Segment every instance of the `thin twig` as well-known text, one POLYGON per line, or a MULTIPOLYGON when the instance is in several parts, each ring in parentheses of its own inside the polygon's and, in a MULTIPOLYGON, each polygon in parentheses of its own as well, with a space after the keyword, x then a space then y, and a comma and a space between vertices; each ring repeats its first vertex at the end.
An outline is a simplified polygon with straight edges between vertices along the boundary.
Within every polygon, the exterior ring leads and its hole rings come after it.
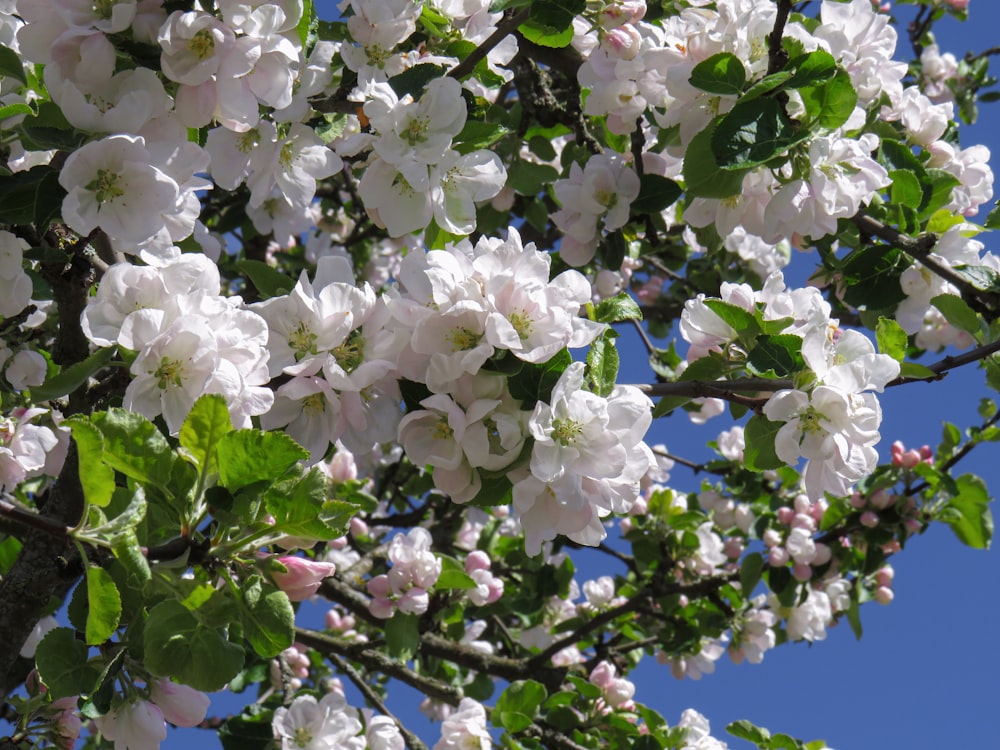
POLYGON ((517 28, 528 19, 530 12, 530 7, 526 7, 516 14, 510 14, 497 26, 495 31, 455 67, 448 71, 447 76, 460 80, 472 72, 476 65, 482 60, 509 35, 516 32, 517 28))
POLYGON ((413 750, 427 750, 427 746, 392 713, 381 698, 367 683, 359 672, 343 658, 333 652, 326 655, 338 670, 346 675, 371 704, 396 724, 406 743, 413 750))

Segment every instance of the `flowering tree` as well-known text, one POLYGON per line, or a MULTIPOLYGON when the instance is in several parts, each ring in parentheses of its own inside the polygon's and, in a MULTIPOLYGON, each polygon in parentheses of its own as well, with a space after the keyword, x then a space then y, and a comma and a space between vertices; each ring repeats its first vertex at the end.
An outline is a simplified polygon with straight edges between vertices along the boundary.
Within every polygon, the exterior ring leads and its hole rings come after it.
MULTIPOLYGON (((957 59, 934 44, 933 25, 946 14, 965 19, 967 1, 919 2, 901 46, 890 14, 869 1, 710 0, 344 0, 336 11, 309 0, 0 0, 0 418, 0 683, 16 727, 11 745, 74 747, 84 721, 86 747, 157 748, 171 725, 217 728, 224 748, 427 748, 387 707, 400 682, 425 694, 421 709, 442 722, 434 748, 724 748, 696 711, 665 719, 638 696, 628 674, 647 656, 678 677, 700 677, 723 655, 756 663, 783 642, 818 641, 840 619, 860 633, 861 604, 892 601, 893 556, 932 523, 944 522, 970 547, 988 547, 992 530, 985 483, 957 466, 979 444, 1000 439, 997 407, 989 398, 936 448, 879 447, 883 389, 939 379, 952 368, 981 368, 988 387, 1000 390, 1000 261, 975 237, 1000 219, 972 220, 993 194, 987 149, 959 144, 989 78, 987 54, 957 59), (644 441, 652 420, 725 422, 704 465, 644 441), (648 347, 648 368, 631 363, 623 385, 615 342, 620 326, 636 326, 648 347), (573 551, 596 547, 613 574, 578 581, 573 551), (243 713, 206 719, 210 691, 244 692, 243 713), (709 478, 682 488, 667 485, 674 462, 693 465, 709 478), (296 615, 308 598, 328 607, 323 624, 296 615)), ((762 748, 823 748, 737 720, 727 731, 762 748)))

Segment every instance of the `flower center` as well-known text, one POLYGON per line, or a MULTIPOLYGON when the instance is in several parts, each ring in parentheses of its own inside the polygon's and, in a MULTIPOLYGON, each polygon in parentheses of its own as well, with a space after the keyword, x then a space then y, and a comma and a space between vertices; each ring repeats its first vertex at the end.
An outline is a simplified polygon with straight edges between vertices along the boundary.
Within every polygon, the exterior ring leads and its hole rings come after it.
POLYGON ((315 343, 317 336, 308 327, 305 322, 300 321, 297 327, 289 334, 288 338, 289 344, 295 354, 296 360, 300 360, 309 354, 317 354, 317 349, 315 343))
POLYGON ((365 341, 359 329, 351 332, 347 339, 344 343, 332 350, 331 354, 343 370, 348 373, 353 372, 363 362, 365 341))
POLYGON ((242 153, 248 153, 256 147, 259 143, 258 139, 259 135, 257 129, 251 129, 239 137, 236 144, 238 150, 242 153))
POLYGON ((195 34, 189 42, 189 49, 199 60, 203 60, 211 56, 214 51, 215 41, 214 37, 209 29, 202 29, 195 34))
POLYGON ((433 439, 438 440, 447 440, 452 438, 454 434, 453 430, 450 426, 446 418, 442 416, 436 423, 433 429, 432 434, 433 439))
POLYGON ((326 403, 322 393, 315 393, 308 396, 302 400, 302 406, 303 410, 307 416, 313 416, 324 413, 326 409, 326 403))
POLYGON ((413 117, 405 129, 400 133, 400 137, 410 145, 414 146, 425 141, 427 137, 427 133, 429 126, 429 117, 424 116, 420 117, 413 117))
POLYGON ((293 740, 297 747, 302 748, 308 747, 312 740, 312 735, 307 728, 303 727, 296 728, 293 736, 293 740))
POLYGON ((104 169, 98 169, 96 178, 84 187, 93 192, 99 205, 102 205, 120 197, 126 193, 122 183, 121 175, 104 169))
POLYGON ((469 350, 475 347, 481 339, 483 335, 463 327, 452 331, 448 337, 453 346, 453 352, 469 350))
POLYGON ((533 322, 527 314, 523 311, 512 313, 509 317, 509 321, 521 340, 526 339, 532 332, 533 322))
POLYGON ((7 445, 12 441, 16 432, 16 423, 11 418, 0 420, 0 444, 7 445))
POLYGON ((92 7, 93 13, 102 19, 107 20, 112 17, 113 6, 117 3, 117 0, 95 0, 92 7))
POLYGON ((820 423, 823 417, 814 407, 810 406, 799 416, 799 427, 803 433, 817 433, 825 431, 820 423))
POLYGON ((552 433, 552 439, 565 446, 567 446, 575 442, 582 432, 582 425, 578 422, 568 419, 555 419, 552 424, 553 428, 552 433))
POLYGON ((158 389, 166 390, 169 386, 182 387, 183 363, 181 360, 168 360, 165 356, 156 370, 150 372, 157 380, 158 389))

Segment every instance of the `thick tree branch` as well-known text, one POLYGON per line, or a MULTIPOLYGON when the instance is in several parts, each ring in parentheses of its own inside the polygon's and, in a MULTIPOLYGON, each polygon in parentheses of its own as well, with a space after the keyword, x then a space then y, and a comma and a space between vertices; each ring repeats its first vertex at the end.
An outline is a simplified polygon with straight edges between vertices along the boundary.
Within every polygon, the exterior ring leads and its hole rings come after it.
POLYGON ((461 701, 463 694, 461 690, 438 680, 416 673, 403 662, 387 656, 378 646, 367 643, 357 644, 344 641, 317 631, 296 627, 296 640, 325 654, 335 654, 360 663, 366 668, 379 672, 415 688, 435 700, 455 706, 461 701))
MULTIPOLYGON (((0 651, 0 697, 5 697, 23 681, 32 665, 30 661, 19 659, 19 652, 35 624, 49 607, 52 597, 63 598, 82 572, 78 555, 68 536, 54 535, 48 530, 33 529, 25 536, 22 550, 9 572, 0 583, 0 643, 6 644, 0 651)), ((82 514, 84 505, 83 493, 79 480, 79 466, 75 444, 71 443, 63 469, 58 479, 47 494, 44 510, 47 518, 54 524, 77 525, 82 514)))

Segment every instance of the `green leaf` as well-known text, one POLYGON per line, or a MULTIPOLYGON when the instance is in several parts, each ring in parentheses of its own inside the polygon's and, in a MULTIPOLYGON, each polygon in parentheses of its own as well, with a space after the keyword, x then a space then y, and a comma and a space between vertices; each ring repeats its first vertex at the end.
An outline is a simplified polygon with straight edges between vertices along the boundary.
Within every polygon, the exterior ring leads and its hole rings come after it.
POLYGON ((218 467, 215 448, 220 439, 234 429, 225 399, 219 394, 207 394, 198 398, 184 422, 179 434, 179 443, 197 463, 203 477, 218 472, 218 467))
POLYGON ((616 331, 609 329, 591 344, 587 357, 587 368, 588 378, 593 387, 593 392, 600 396, 608 396, 615 387, 620 362, 618 352, 614 340, 618 335, 616 331))
POLYGON ((796 89, 806 86, 813 86, 830 80, 837 73, 837 66, 836 61, 832 55, 824 50, 818 49, 795 58, 787 66, 794 71, 782 88, 796 89))
POLYGON ((950 324, 959 329, 974 335, 980 332, 979 317, 963 299, 955 295, 947 294, 942 294, 934 297, 930 300, 931 304, 938 309, 950 324))
POLYGON ((890 356, 898 362, 902 362, 905 356, 908 344, 908 335, 895 320, 880 316, 876 328, 876 338, 879 352, 890 356))
POLYGON ((37 401, 43 401, 58 398, 73 392, 86 383, 90 376, 108 363, 112 358, 115 352, 115 348, 104 348, 98 350, 82 361, 66 367, 57 375, 47 379, 42 385, 31 388, 31 397, 37 401))
POLYGON ((759 471, 779 468, 785 465, 777 456, 774 445, 775 438, 779 430, 785 425, 781 422, 772 422, 762 415, 754 415, 748 422, 744 432, 746 447, 744 451, 744 463, 750 470, 759 471))
POLYGON ((64 423, 70 428, 73 439, 76 443, 79 459, 79 477, 86 501, 94 506, 105 507, 110 502, 115 488, 115 479, 114 470, 104 462, 104 441, 100 430, 90 422, 80 418, 71 418, 64 423))
POLYGON ((606 268, 620 268, 628 252, 628 246, 621 231, 617 230, 606 234, 600 244, 600 256, 606 268))
POLYGON ((557 33, 545 26, 529 21, 519 26, 518 31, 525 39, 540 46, 552 48, 563 48, 569 45, 575 35, 572 25, 557 33))
POLYGON ((765 561, 760 553, 754 552, 745 556, 740 567, 740 579, 744 598, 748 600, 753 596, 753 592, 760 580, 765 566, 765 561))
POLYGON ((718 122, 711 139, 711 147, 719 167, 724 171, 745 170, 759 166, 787 152, 790 147, 807 137, 810 133, 805 129, 797 129, 776 99, 768 97, 762 97, 746 102, 740 102, 718 122))
POLYGON ((261 299, 266 299, 287 294, 294 288, 296 282, 277 269, 261 261, 251 260, 243 260, 236 263, 236 267, 247 276, 259 293, 261 299))
POLYGON ((786 377, 804 368, 805 364, 801 354, 802 338, 791 334, 779 334, 759 337, 756 344, 748 355, 749 362, 758 373, 765 374, 772 370, 778 377, 786 377))
POLYGON ((221 482, 224 486, 233 491, 258 481, 272 481, 281 477, 299 461, 308 458, 308 452, 287 435, 280 432, 264 432, 247 429, 229 432, 218 441, 217 457, 221 482))
POLYGON ((640 177, 640 190, 637 197, 630 206, 631 215, 638 215, 657 214, 675 203, 682 193, 680 186, 673 180, 656 174, 646 173, 640 177))
POLYGON ((443 555, 438 555, 442 565, 442 570, 435 585, 435 589, 440 590, 466 590, 476 588, 476 583, 465 571, 464 567, 457 559, 443 555))
POLYGON ((27 83, 27 79, 25 75, 24 66, 21 58, 15 51, 4 45, 0 45, 0 77, 11 78, 17 79, 23 85, 27 83))
POLYGON ((427 83, 443 76, 445 72, 444 67, 433 64, 425 63, 416 65, 395 76, 388 79, 389 84, 398 97, 402 97, 408 94, 418 100, 427 83))
POLYGON ((11 117, 19 115, 34 115, 34 110, 26 104, 18 102, 14 103, 0 106, 0 121, 4 120, 11 117))
POLYGON ((991 501, 985 484, 981 478, 972 474, 965 474, 955 479, 959 494, 947 502, 940 518, 949 524, 958 539, 968 546, 977 549, 988 549, 992 538, 994 525, 989 506, 991 501))
POLYGON ((868 306, 874 299, 882 309, 890 309, 907 297, 900 287, 900 278, 903 272, 911 264, 906 256, 897 249, 887 249, 883 246, 866 246, 852 252, 845 258, 841 273, 848 286, 844 294, 844 302, 855 307, 868 306))
POLYGON ((112 549, 116 558, 120 561, 123 567, 128 571, 130 576, 140 583, 150 581, 152 576, 147 559, 143 553, 134 529, 130 529, 114 537, 112 541, 112 549))
POLYGON ((519 159, 512 164, 509 170, 506 185, 522 195, 534 196, 543 191, 546 185, 559 178, 559 172, 554 167, 525 160, 519 159))
POLYGON ((508 134, 510 130, 501 124, 485 122, 469 119, 459 133, 453 138, 453 146, 459 153, 466 154, 475 150, 487 148, 508 134))
POLYGON ((218 736, 224 750, 268 750, 274 747, 274 731, 272 727, 273 712, 269 709, 265 709, 258 704, 253 704, 244 710, 242 715, 231 717, 220 727, 218 736))
POLYGON ((91 419, 101 432, 104 440, 104 461, 116 470, 138 481, 161 489, 166 494, 170 494, 167 489, 176 458, 166 439, 153 423, 141 415, 118 408, 112 408, 103 413, 94 414, 91 419))
POLYGON ((530 6, 530 23, 554 33, 561 32, 572 29, 573 18, 577 15, 583 13, 586 9, 586 0, 534 0, 530 6))
POLYGON ((314 467, 302 476, 279 481, 267 490, 263 500, 274 521, 274 528, 283 533, 308 539, 329 541, 342 535, 350 521, 361 509, 359 505, 341 500, 328 499, 328 485, 326 477, 320 470, 314 467))
POLYGON ((97 718, 106 714, 111 710, 115 683, 118 675, 121 671, 128 653, 127 649, 120 649, 115 652, 113 657, 107 662, 98 678, 97 684, 89 696, 79 704, 80 713, 85 717, 91 719, 97 718))
POLYGON ((509 732, 520 732, 530 726, 539 708, 548 696, 545 687, 539 682, 532 680, 520 680, 512 683, 498 699, 492 715, 492 720, 495 726, 501 726, 509 732))
POLYGON ((904 170, 892 170, 888 173, 892 181, 890 192, 890 199, 893 203, 897 203, 912 207, 919 207, 923 199, 923 189, 918 178, 913 172, 904 170))
POLYGON ((101 567, 89 565, 86 572, 86 584, 88 608, 85 634, 87 645, 99 645, 108 640, 118 627, 122 610, 121 597, 111 576, 101 567))
POLYGON ((753 743, 761 747, 765 746, 769 741, 771 736, 768 730, 757 726, 746 720, 739 720, 730 724, 726 727, 726 731, 733 736, 753 743))
POLYGON ((205 627, 190 610, 176 600, 167 600, 156 605, 150 612, 143 629, 143 653, 146 667, 152 674, 162 677, 174 677, 180 682, 201 691, 212 692, 219 690, 244 667, 244 649, 229 641, 221 629, 205 627))
POLYGON ((48 689, 48 695, 54 700, 70 696, 89 693, 97 682, 100 672, 96 666, 88 662, 88 646, 75 638, 75 631, 69 628, 62 627, 51 630, 38 644, 35 655, 35 662, 39 676, 48 689))
MULTIPOLYGON (((47 221, 55 207, 57 216, 66 192, 58 183, 58 172, 48 165, 43 165, 4 177, 0 182, 0 224, 31 224, 40 219, 47 221)), ((38 226, 40 232, 48 226, 38 226)))
POLYGON ((736 96, 740 94, 746 82, 746 74, 744 64, 736 55, 726 52, 721 52, 711 56, 695 66, 692 70, 689 82, 694 87, 713 94, 728 95, 736 96))
POLYGON ((851 82, 849 74, 842 68, 828 82, 815 86, 803 87, 798 89, 809 119, 823 129, 832 131, 847 122, 857 103, 858 95, 851 82))
POLYGON ((930 216, 951 202, 953 188, 960 184, 960 180, 949 172, 934 168, 926 170, 930 185, 929 195, 925 193, 925 199, 920 208, 920 217, 925 218, 930 216))
POLYGON ((391 657, 404 661, 409 661, 416 653, 419 646, 419 617, 402 613, 397 611, 390 619, 386 621, 385 630, 386 646, 391 657))
POLYGON ((642 313, 636 301, 625 291, 613 297, 602 300, 596 307, 594 317, 596 321, 604 323, 613 323, 631 320, 642 320, 642 313))
POLYGON ((706 306, 731 328, 738 333, 746 331, 755 332, 757 328, 757 323, 753 314, 736 305, 717 299, 709 298, 704 301, 706 306))
POLYGON ((721 168, 713 150, 714 135, 718 119, 694 136, 689 144, 685 156, 682 170, 686 191, 690 196, 722 199, 739 194, 742 190, 743 178, 746 172, 721 168))
POLYGON ((295 613, 287 595, 270 584, 266 584, 260 576, 254 575, 245 583, 241 593, 240 613, 244 636, 258 655, 264 658, 275 657, 294 643, 295 613))

